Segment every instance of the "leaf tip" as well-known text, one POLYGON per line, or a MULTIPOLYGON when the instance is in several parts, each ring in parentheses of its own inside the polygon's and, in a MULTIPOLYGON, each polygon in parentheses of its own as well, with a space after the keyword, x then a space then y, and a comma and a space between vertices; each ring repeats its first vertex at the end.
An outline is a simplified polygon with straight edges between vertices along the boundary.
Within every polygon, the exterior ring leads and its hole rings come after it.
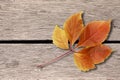
POLYGON ((80 14, 83 14, 84 12, 85 11, 80 11, 80 14))
POLYGON ((111 53, 117 52, 116 51, 116 50, 111 49, 111 53))
POLYGON ((55 28, 59 28, 59 26, 57 25, 55 25, 55 28))
POLYGON ((79 18, 81 18, 84 12, 82 11, 80 11, 79 14, 81 17, 79 18))
POLYGON ((112 19, 109 19, 108 22, 111 23, 112 21, 112 19))

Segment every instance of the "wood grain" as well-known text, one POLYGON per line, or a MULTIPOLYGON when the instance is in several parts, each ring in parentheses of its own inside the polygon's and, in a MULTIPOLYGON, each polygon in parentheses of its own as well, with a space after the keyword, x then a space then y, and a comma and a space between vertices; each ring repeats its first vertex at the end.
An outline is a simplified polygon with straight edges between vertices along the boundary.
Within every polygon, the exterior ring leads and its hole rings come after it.
POLYGON ((67 52, 55 47, 54 45, 40 44, 39 45, 35 44, 14 44, 13 45, 5 44, 3 45, 0 45, 0 80, 119 80, 120 78, 120 48, 120 44, 110 44, 109 46, 115 51, 111 56, 105 63, 97 65, 97 69, 91 71, 86 73, 87 72, 82 72, 79 70, 77 68, 74 64, 73 59, 73 55, 70 55, 55 63, 48 66, 41 70, 35 67, 37 65, 46 61, 48 61, 65 52, 67 52))
POLYGON ((109 38, 109 40, 120 40, 120 37, 117 36, 120 34, 120 11, 120 0, 73 0, 75 1, 69 0, 0 0, 0 40, 10 40, 12 39, 16 40, 23 39, 21 40, 32 39, 43 39, 41 40, 47 39, 51 39, 51 36, 55 25, 57 24, 61 26, 61 28, 64 22, 67 18, 68 17, 74 13, 78 12, 82 10, 83 10, 85 14, 84 15, 85 24, 86 24, 91 21, 96 20, 105 20, 112 19, 114 20, 112 26, 111 34, 109 38))
MULTIPOLYGON (((86 24, 91 21, 96 20, 104 20, 113 19, 111 34, 110 35, 109 40, 120 40, 119 33, 120 35, 120 4, 120 0, 67 0, 0 0, 0 40, 42 40, 51 39, 51 36, 55 25, 57 24, 61 26, 61 28, 64 22, 67 18, 68 17, 74 13, 81 11, 81 10, 85 12, 84 17, 85 24, 86 24)), ((120 80, 120 49, 120 44, 106 44, 111 46, 111 48, 115 51, 111 56, 105 63, 96 66, 98 68, 87 73, 79 71, 74 64, 73 59, 73 55, 70 55, 59 61, 46 67, 42 70, 36 68, 36 65, 52 59, 67 51, 62 50, 51 44, 0 44, 0 80, 120 80)))

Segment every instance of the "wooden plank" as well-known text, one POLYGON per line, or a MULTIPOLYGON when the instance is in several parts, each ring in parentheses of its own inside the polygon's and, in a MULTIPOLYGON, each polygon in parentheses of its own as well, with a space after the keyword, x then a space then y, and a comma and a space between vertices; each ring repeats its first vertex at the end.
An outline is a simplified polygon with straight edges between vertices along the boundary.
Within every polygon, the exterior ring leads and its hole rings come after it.
POLYGON ((51 36, 55 25, 57 24, 61 26, 61 28, 66 18, 70 16, 72 14, 78 12, 82 10, 85 12, 84 17, 85 23, 87 23, 93 20, 105 20, 112 19, 114 20, 112 28, 111 36, 110 36, 109 40, 120 40, 120 37, 117 36, 120 34, 120 17, 119 19, 120 15, 120 0, 76 0, 72 1, 68 0, 0 0, 0 40, 5 40, 5 39, 9 40, 12 39, 16 40, 21 39, 43 39, 51 39, 51 36))
POLYGON ((74 64, 73 59, 73 55, 70 55, 57 62, 46 67, 42 70, 36 68, 36 64, 37 65, 46 61, 50 60, 63 53, 67 51, 65 51, 55 47, 54 45, 40 44, 27 44, 29 45, 23 44, 15 44, 11 45, 7 44, 3 44, 1 45, 0 46, 0 80, 120 80, 120 52, 120 44, 108 44, 112 49, 116 51, 112 55, 105 63, 98 65, 96 70, 92 70, 92 71, 86 73, 79 70, 77 68, 74 64))

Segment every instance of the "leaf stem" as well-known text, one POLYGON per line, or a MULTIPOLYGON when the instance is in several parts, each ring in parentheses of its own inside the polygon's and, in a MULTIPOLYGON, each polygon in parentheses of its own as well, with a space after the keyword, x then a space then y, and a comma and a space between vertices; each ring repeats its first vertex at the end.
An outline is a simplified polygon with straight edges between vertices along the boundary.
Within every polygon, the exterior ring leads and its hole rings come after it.
POLYGON ((37 66, 38 67, 43 68, 44 67, 57 61, 68 55, 72 52, 74 51, 70 50, 69 51, 53 59, 47 62, 37 66))

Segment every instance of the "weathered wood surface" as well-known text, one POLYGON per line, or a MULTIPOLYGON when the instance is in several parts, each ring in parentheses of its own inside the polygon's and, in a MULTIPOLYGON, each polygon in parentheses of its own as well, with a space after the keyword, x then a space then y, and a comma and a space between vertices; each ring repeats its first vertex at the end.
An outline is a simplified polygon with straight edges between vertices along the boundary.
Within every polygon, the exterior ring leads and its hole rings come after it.
POLYGON ((112 44, 108 45, 115 51, 111 56, 105 63, 98 65, 97 64, 97 69, 86 73, 84 72, 79 71, 77 67, 74 64, 73 59, 73 55, 70 55, 57 62, 46 67, 42 70, 36 68, 36 64, 37 65, 46 61, 50 60, 54 58, 62 53, 66 52, 62 50, 58 48, 57 49, 54 45, 40 44, 26 44, 28 45, 22 44, 16 44, 11 45, 7 44, 2 44, 4 45, 0 45, 0 80, 120 80, 120 48, 120 44, 112 44))
MULTIPOLYGON (((56 24, 60 25, 62 27, 63 24, 66 18, 70 16, 72 14, 78 12, 82 10, 85 12, 84 16, 85 24, 93 20, 104 20, 113 19, 112 30, 110 35, 109 40, 120 40, 119 33, 120 35, 120 4, 120 0, 0 0, 0 40, 29 40, 33 39, 40 40, 51 39, 52 32, 56 24)), ((0 80, 120 80, 120 44, 109 44, 113 50, 116 50, 108 60, 104 63, 97 66, 97 69, 86 73, 79 71, 74 64, 72 55, 68 56, 61 60, 44 68, 42 71, 35 66, 47 60, 50 60, 64 52, 66 52, 58 48, 51 44, 0 44, 0 80)))
POLYGON ((55 25, 57 24, 61 26, 62 26, 66 18, 72 14, 78 12, 82 10, 85 12, 84 17, 85 23, 89 22, 93 20, 105 20, 112 19, 114 20, 112 28, 112 32, 110 37, 109 40, 120 40, 120 37, 117 36, 120 34, 120 0, 0 0, 0 40, 21 39, 51 39, 52 32, 54 28, 55 25))

